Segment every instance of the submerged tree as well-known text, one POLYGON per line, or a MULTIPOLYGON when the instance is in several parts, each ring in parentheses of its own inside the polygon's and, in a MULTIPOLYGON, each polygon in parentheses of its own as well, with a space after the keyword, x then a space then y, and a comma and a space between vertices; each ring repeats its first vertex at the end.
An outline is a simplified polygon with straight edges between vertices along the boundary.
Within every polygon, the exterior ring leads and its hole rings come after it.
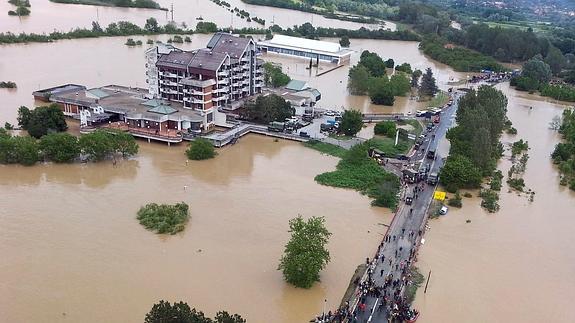
POLYGON ((429 97, 433 96, 438 92, 438 88, 436 84, 436 81, 433 75, 431 68, 427 68, 421 79, 421 83, 420 85, 419 92, 420 96, 425 96, 429 97))
POLYGON ((329 252, 325 247, 331 234, 325 227, 323 217, 312 217, 306 221, 300 216, 289 221, 290 231, 292 235, 290 241, 286 244, 284 254, 280 260, 278 270, 282 270, 284 278, 287 282, 301 288, 310 288, 315 282, 320 280, 320 272, 327 264, 330 260, 329 252))

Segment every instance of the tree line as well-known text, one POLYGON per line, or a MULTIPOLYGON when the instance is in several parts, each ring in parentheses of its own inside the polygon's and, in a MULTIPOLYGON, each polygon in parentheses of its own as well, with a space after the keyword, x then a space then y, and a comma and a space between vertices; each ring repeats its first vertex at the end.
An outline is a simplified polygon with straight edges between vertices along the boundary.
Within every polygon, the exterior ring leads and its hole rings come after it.
POLYGON ((398 40, 407 41, 419 41, 420 37, 415 33, 409 30, 401 30, 393 31, 381 28, 379 29, 369 29, 362 27, 356 30, 337 28, 315 27, 310 23, 308 22, 296 27, 284 29, 277 25, 272 25, 267 33, 270 39, 273 32, 290 36, 303 37, 313 39, 318 39, 321 37, 341 37, 345 36, 349 38, 364 39, 398 40))
POLYGON ((361 54, 359 63, 351 68, 348 75, 348 88, 351 94, 359 95, 369 94, 372 103, 376 104, 392 106, 396 96, 405 96, 412 88, 419 86, 419 78, 423 75, 419 89, 420 96, 427 97, 432 97, 438 91, 432 71, 428 68, 424 74, 419 70, 412 71, 410 64, 406 63, 396 65, 392 58, 385 61, 376 53, 365 50, 361 54), (388 78, 385 70, 394 68, 396 72, 388 78))
POLYGON ((40 161, 49 161, 57 163, 69 163, 77 160, 84 159, 95 161, 99 161, 108 158, 115 158, 116 155, 120 155, 125 158, 137 154, 138 150, 138 146, 134 138, 131 134, 119 131, 110 131, 98 130, 88 134, 83 135, 79 138, 67 133, 51 133, 44 135, 39 139, 27 136, 12 136, 4 128, 0 128, 0 163, 5 164, 21 164, 27 166, 31 166, 40 161))
POLYGON ((449 155, 440 174, 440 181, 450 193, 461 189, 480 187, 483 178, 491 175, 496 168, 496 162, 501 156, 503 148, 499 140, 505 126, 507 99, 502 92, 489 86, 480 86, 478 90, 472 90, 462 97, 459 101, 456 117, 457 125, 449 130, 446 137, 450 142, 450 148, 449 155))
POLYGON ((82 4, 89 5, 110 6, 119 7, 142 8, 167 10, 166 8, 161 8, 159 4, 152 0, 49 0, 52 2, 70 4, 82 4))
POLYGON ((571 108, 563 111, 562 120, 559 131, 563 139, 563 142, 557 144, 551 156, 553 161, 558 167, 561 174, 561 179, 560 183, 563 185, 568 185, 571 190, 575 190, 575 111, 571 108))
POLYGON ((575 102, 575 61, 557 65, 555 60, 545 59, 540 55, 537 55, 532 58, 523 64, 521 74, 511 79, 510 84, 518 90, 532 92, 539 91, 541 95, 553 98, 559 100, 575 102), (562 74, 564 77, 562 82, 552 81, 553 76, 560 77, 562 74), (565 72, 564 67, 569 68, 569 70, 565 72), (573 74, 573 78, 569 77, 573 74))

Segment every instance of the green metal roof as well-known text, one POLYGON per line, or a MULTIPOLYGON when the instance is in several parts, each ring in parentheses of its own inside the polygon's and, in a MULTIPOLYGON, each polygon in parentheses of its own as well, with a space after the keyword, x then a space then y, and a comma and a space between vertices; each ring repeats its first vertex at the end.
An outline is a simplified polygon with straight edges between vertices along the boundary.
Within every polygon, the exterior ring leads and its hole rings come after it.
POLYGON ((297 91, 300 91, 305 89, 308 88, 307 84, 305 81, 297 80, 292 80, 286 85, 286 89, 297 91))
POLYGON ((150 112, 167 115, 177 112, 178 110, 175 109, 167 105, 159 105, 147 110, 150 112))
POLYGON ((88 92, 93 95, 100 99, 104 98, 109 96, 110 95, 106 92, 100 89, 96 88, 97 89, 91 89, 86 92, 88 92))

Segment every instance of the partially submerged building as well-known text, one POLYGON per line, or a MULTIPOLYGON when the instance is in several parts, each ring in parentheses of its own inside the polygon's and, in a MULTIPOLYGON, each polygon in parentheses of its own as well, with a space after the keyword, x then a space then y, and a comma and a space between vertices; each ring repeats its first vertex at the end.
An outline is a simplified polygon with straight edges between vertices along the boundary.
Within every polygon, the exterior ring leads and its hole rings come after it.
POLYGON ((274 35, 272 39, 258 42, 257 45, 260 51, 264 53, 273 53, 283 55, 305 58, 310 58, 314 60, 328 61, 339 65, 350 61, 350 58, 353 51, 347 48, 344 48, 337 43, 316 40, 282 35, 274 35))
POLYGON ((58 103, 66 115, 79 119, 81 123, 81 128, 116 125, 136 135, 152 135, 156 139, 172 142, 178 135, 180 140, 187 133, 205 132, 214 127, 218 108, 229 106, 237 102, 241 102, 262 92, 263 84, 263 61, 256 58, 256 43, 250 38, 244 38, 225 33, 216 33, 204 48, 190 51, 184 51, 169 45, 159 44, 146 51, 146 81, 149 89, 139 89, 114 85, 90 89, 80 85, 70 84, 37 91, 33 93, 36 99, 58 103))

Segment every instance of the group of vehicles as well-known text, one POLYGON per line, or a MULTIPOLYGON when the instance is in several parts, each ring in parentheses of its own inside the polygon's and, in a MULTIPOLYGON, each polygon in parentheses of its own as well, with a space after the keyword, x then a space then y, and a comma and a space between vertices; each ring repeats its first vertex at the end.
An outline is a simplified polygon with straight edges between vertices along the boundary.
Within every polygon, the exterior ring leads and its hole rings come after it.
POLYGON ((300 122, 298 118, 294 116, 289 118, 288 118, 283 122, 276 122, 276 121, 268 123, 268 131, 275 132, 279 132, 292 133, 305 126, 306 126, 306 122, 300 122))

